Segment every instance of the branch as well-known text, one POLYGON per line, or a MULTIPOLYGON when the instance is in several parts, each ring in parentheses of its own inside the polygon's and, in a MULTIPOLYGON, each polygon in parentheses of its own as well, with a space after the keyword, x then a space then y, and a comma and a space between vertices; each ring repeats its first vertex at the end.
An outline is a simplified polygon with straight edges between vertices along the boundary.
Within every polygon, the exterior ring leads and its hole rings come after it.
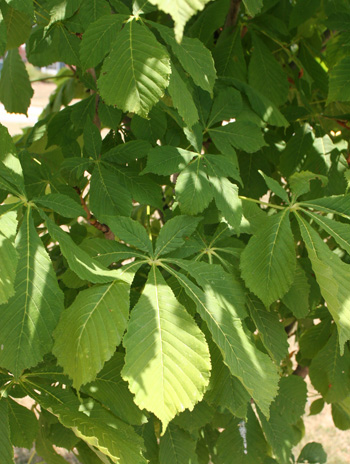
POLYGON ((234 27, 237 21, 239 13, 240 8, 241 0, 231 0, 230 5, 229 11, 225 22, 224 29, 232 27, 234 27))

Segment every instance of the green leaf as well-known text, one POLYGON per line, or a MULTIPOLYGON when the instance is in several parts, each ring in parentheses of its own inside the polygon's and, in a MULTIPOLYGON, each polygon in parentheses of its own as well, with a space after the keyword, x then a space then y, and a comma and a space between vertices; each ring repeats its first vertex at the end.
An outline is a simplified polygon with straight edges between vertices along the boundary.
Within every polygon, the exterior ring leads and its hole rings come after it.
POLYGON ((263 6, 263 0, 243 0, 246 10, 249 15, 253 17, 258 14, 263 6))
POLYGON ((67 195, 62 194, 58 193, 53 193, 40 197, 35 198, 31 201, 40 205, 53 210, 62 216, 69 218, 76 218, 80 216, 86 217, 86 213, 84 209, 75 201, 67 195))
POLYGON ((282 301, 292 312, 296 318, 300 319, 305 317, 308 313, 310 308, 309 302, 310 286, 308 282, 307 276, 304 270, 298 262, 297 263, 295 273, 294 280, 290 288, 287 293, 283 296, 282 301))
POLYGON ((248 296, 248 307, 253 320, 263 344, 267 351, 274 360, 279 365, 282 360, 288 355, 288 347, 289 349, 287 334, 282 323, 279 320, 278 314, 271 311, 267 311, 264 305, 254 296, 248 296))
POLYGON ((145 228, 138 222, 130 218, 122 217, 108 217, 108 223, 110 227, 114 234, 122 240, 129 244, 134 246, 139 249, 145 252, 151 256, 153 255, 153 250, 152 243, 147 233, 145 228))
POLYGON ((170 62, 166 52, 146 26, 142 26, 135 21, 129 21, 117 35, 115 44, 110 54, 104 63, 98 83, 101 95, 107 104, 114 105, 126 112, 134 112, 146 118, 150 110, 161 97, 169 83, 170 69, 170 62))
POLYGON ((321 444, 316 442, 310 442, 305 445, 301 451, 296 463, 304 463, 306 462, 312 464, 325 464, 327 461, 327 455, 323 448, 321 444))
MULTIPOLYGON (((190 298, 196 303, 197 309, 202 318, 206 322, 215 342, 220 348, 225 363, 229 368, 232 374, 238 378, 262 410, 267 417, 269 414, 269 406, 277 392, 278 375, 275 366, 269 357, 257 349, 244 330, 241 320, 223 305, 221 306, 216 299, 207 290, 204 292, 185 276, 176 271, 163 263, 162 265, 170 274, 175 276, 190 298)), ((198 272, 193 272, 193 277, 196 278, 198 272)), ((187 271, 191 272, 192 267, 188 266, 187 271)))
POLYGON ((15 294, 14 285, 16 274, 18 257, 16 251, 11 240, 0 234, 0 260, 2 264, 0 279, 0 305, 5 303, 15 294))
POLYGON ((215 406, 220 406, 227 409, 235 416, 244 419, 247 415, 247 407, 250 400, 250 395, 237 378, 231 375, 229 368, 224 363, 220 350, 214 343, 210 347, 212 370, 210 382, 208 390, 206 394, 206 400, 215 406))
POLYGON ((304 124, 302 127, 298 128, 292 136, 288 141, 285 150, 281 153, 280 160, 280 164, 281 170, 284 175, 288 177, 294 172, 302 161, 308 150, 312 147, 314 139, 312 128, 308 124, 304 124))
POLYGON ((20 447, 31 449, 37 433, 38 429, 38 422, 35 415, 33 411, 32 411, 12 400, 9 400, 8 404, 9 418, 9 422, 11 434, 11 441, 13 446, 20 447))
POLYGON ((143 174, 149 172, 162 175, 169 175, 183 170, 186 166, 194 157, 199 155, 197 153, 186 150, 179 148, 168 146, 163 146, 161 147, 156 147, 152 149, 148 152, 147 163, 146 168, 142 172, 143 174))
POLYGON ((97 162, 91 177, 90 190, 90 207, 92 211, 101 222, 106 222, 105 217, 121 215, 130 216, 132 209, 132 198, 131 193, 123 186, 116 182, 115 174, 101 163, 97 162))
POLYGON ((170 78, 168 89, 170 95, 172 99, 173 105, 178 111, 180 115, 183 119, 185 124, 190 128, 196 123, 199 119, 198 111, 186 82, 176 68, 174 64, 172 64, 172 72, 170 78))
POLYGON ((330 403, 343 401, 350 393, 350 388, 349 384, 350 378, 349 370, 350 366, 350 351, 346 345, 344 356, 340 356, 339 344, 335 330, 331 337, 323 348, 316 354, 311 363, 309 370, 310 379, 313 385, 322 395, 325 401, 330 403))
POLYGON ((88 118, 84 126, 83 138, 84 140, 84 151, 87 157, 91 157, 96 160, 100 158, 101 154, 102 140, 101 136, 100 131, 97 126, 93 123, 91 119, 88 118))
POLYGON ((207 127, 211 127, 215 124, 224 120, 229 120, 238 116, 242 109, 242 98, 240 93, 236 89, 230 88, 226 88, 219 92, 218 96, 214 100, 210 115, 208 120, 207 127))
POLYGON ((32 0, 5 0, 7 4, 18 11, 25 13, 33 17, 34 9, 32 0))
POLYGON ((83 35, 80 47, 80 56, 83 68, 86 69, 97 66, 109 52, 115 41, 117 34, 120 30, 124 21, 127 19, 127 16, 114 14, 112 15, 104 15, 97 20, 91 23, 83 35))
POLYGON ((196 442, 189 433, 170 423, 165 433, 160 439, 159 452, 159 460, 160 464, 181 464, 185 463, 198 464, 196 452, 196 442))
POLYGON ((30 101, 33 95, 33 90, 30 83, 28 74, 23 61, 19 54, 18 49, 8 51, 1 71, 0 86, 0 99, 8 113, 18 113, 27 114, 28 108, 30 104, 30 101))
POLYGON ((274 179, 268 176, 263 172, 260 169, 259 171, 258 171, 260 174, 264 179, 268 188, 276 195, 285 202, 289 204, 289 200, 288 195, 285 189, 274 179))
MULTIPOLYGON (((16 148, 7 128, 0 124, 0 176, 6 181, 10 182, 14 187, 15 191, 25 196, 25 191, 23 173, 21 164, 17 156, 16 148)), ((10 189, 11 192, 11 186, 10 189)))
POLYGON ((241 266, 242 276, 250 290, 258 296, 264 303, 268 307, 271 303, 280 298, 288 291, 291 286, 294 279, 296 260, 294 245, 294 241, 289 220, 289 213, 287 209, 279 213, 268 217, 265 224, 260 229, 251 239, 241 255, 241 266))
POLYGON ((7 41, 6 50, 17 49, 20 45, 26 41, 30 34, 32 27, 32 19, 29 15, 10 7, 6 5, 6 7, 2 10, 7 30, 7 41))
POLYGON ((247 70, 246 62, 244 56, 241 40, 241 37, 239 28, 235 28, 233 34, 231 29, 227 28, 222 31, 218 39, 214 50, 213 51, 213 55, 215 62, 217 72, 219 76, 233 77, 239 79, 240 82, 246 80, 247 70))
POLYGON ((300 376, 291 376, 287 377, 282 377, 280 381, 280 385, 279 393, 275 400, 271 405, 269 422, 258 410, 261 425, 267 440, 271 447, 278 463, 285 464, 289 464, 291 460, 291 449, 294 444, 294 435, 292 425, 295 424, 300 417, 304 413, 307 396, 307 388, 306 384, 300 376))
POLYGON ((281 127, 285 127, 289 125, 289 123, 273 102, 263 95, 257 90, 251 86, 237 79, 232 79, 232 81, 235 86, 236 87, 247 95, 249 102, 252 108, 260 117, 264 121, 271 125, 281 127))
POLYGON ((338 429, 342 430, 346 430, 350 429, 350 396, 343 401, 338 403, 333 403, 332 406, 332 416, 334 423, 334 424, 338 429))
POLYGON ((62 425, 66 427, 74 430, 75 435, 85 441, 92 449, 97 448, 101 453, 101 457, 108 456, 115 464, 146 464, 147 462, 142 455, 144 448, 143 441, 140 436, 136 434, 133 428, 110 413, 105 409, 96 403, 91 403, 89 409, 85 413, 81 412, 81 404, 71 390, 45 386, 43 389, 42 386, 31 382, 30 388, 26 387, 28 392, 43 408, 47 409, 58 418, 62 425))
POLYGON ((6 50, 7 38, 7 29, 6 24, 4 21, 3 15, 0 10, 0 52, 1 56, 4 56, 6 50))
POLYGON ((270 100, 277 106, 279 106, 285 102, 287 98, 289 85, 288 84, 287 77, 282 68, 280 63, 276 60, 271 52, 261 39, 259 39, 257 35, 253 34, 253 50, 248 70, 249 84, 270 100))
POLYGON ((7 368, 18 378, 23 369, 35 366, 51 348, 53 343, 52 332, 56 325, 63 307, 63 294, 58 285, 51 261, 34 226, 31 210, 28 207, 16 241, 16 249, 19 257, 15 283, 15 294, 8 302, 0 307, 1 322, 0 333, 0 365, 7 368))
POLYGON ((331 251, 314 229, 297 213, 299 225, 308 253, 316 279, 321 291, 321 293, 327 303, 327 307, 337 325, 339 337, 340 350, 342 355, 344 348, 344 343, 350 339, 350 298, 348 281, 350 277, 350 270, 348 265, 341 261, 339 257, 331 251))
POLYGON ((336 101, 350 101, 350 93, 349 88, 350 80, 349 76, 350 64, 350 57, 345 57, 330 71, 329 76, 329 90, 327 102, 328 103, 336 101))
POLYGON ((209 129, 209 133, 212 138, 214 143, 220 150, 224 152, 221 147, 222 144, 227 144, 235 148, 245 151, 249 153, 253 153, 257 151, 261 148, 266 145, 261 131, 259 127, 250 121, 238 120, 227 125, 209 129))
POLYGON ((327 197, 320 198, 312 200, 301 202, 299 204, 315 210, 322 211, 328 213, 333 213, 341 216, 345 218, 350 219, 350 195, 348 194, 346 195, 338 195, 327 197))
POLYGON ((90 257, 82 248, 75 244, 70 235, 66 233, 45 215, 41 213, 44 220, 45 220, 48 232, 53 239, 58 242, 62 253, 67 260, 69 266, 82 280, 86 280, 93 283, 108 283, 115 279, 121 279, 128 282, 128 278, 123 269, 117 270, 111 270, 101 264, 96 260, 90 257))
POLYGON ((202 159, 199 157, 191 163, 182 171, 177 179, 175 190, 181 211, 186 214, 197 214, 204 210, 209 204, 213 197, 213 192, 205 172, 202 159))
MULTIPOLYGON (((120 123, 122 116, 122 112, 118 109, 112 106, 106 105, 101 99, 99 102, 98 109, 98 113, 101 121, 104 126, 111 128, 116 130, 120 123)), ((121 146, 116 146, 119 147, 121 146)))
POLYGON ((163 39, 171 47, 173 52, 186 72, 191 76, 195 84, 212 95, 214 85, 216 78, 216 72, 212 56, 209 50, 197 39, 185 37, 184 36, 180 44, 176 39, 171 29, 156 23, 152 23, 159 31, 163 39))
POLYGON ((309 216, 329 234, 333 237, 340 247, 341 247, 349 253, 350 253, 350 237, 349 224, 344 223, 332 220, 325 216, 322 216, 318 214, 312 213, 308 211, 304 212, 309 216))
POLYGON ((313 173, 309 171, 302 171, 300 172, 296 172, 289 178, 289 182, 291 190, 295 199, 296 199, 300 196, 309 192, 311 187, 310 182, 315 179, 319 179, 322 183, 322 186, 326 186, 328 183, 328 178, 325 176, 313 173))
POLYGON ((171 15, 175 23, 175 36, 177 41, 181 42, 183 35, 183 31, 186 23, 197 11, 201 11, 204 7, 210 0, 177 0, 173 2, 170 2, 166 0, 149 0, 150 3, 157 6, 158 8, 171 15))
POLYGON ((2 464, 14 464, 14 455, 13 448, 10 437, 10 432, 8 410, 8 403, 5 399, 1 399, 0 402, 0 456, 2 464))
POLYGON ((64 370, 73 380, 73 385, 79 390, 80 386, 94 380, 98 372, 102 369, 103 365, 114 353, 117 345, 119 345, 127 325, 129 305, 129 285, 125 282, 116 280, 111 283, 100 286, 95 286, 80 292, 71 306, 64 311, 54 333, 55 343, 53 349, 53 353, 64 370))
POLYGON ((217 441, 217 464, 223 464, 229 463, 232 464, 262 464, 268 452, 268 446, 258 421, 251 407, 249 407, 246 421, 241 421, 236 418, 232 419, 221 433, 217 441))
POLYGON ((96 21, 105 15, 110 15, 110 5, 103 0, 91 0, 88 2, 82 1, 79 11, 79 15, 81 20, 85 27, 91 23, 96 21))
POLYGON ((204 336, 192 318, 175 298, 171 290, 167 285, 157 268, 153 266, 150 272, 145 288, 136 306, 132 310, 127 332, 123 342, 126 349, 125 366, 122 372, 123 378, 129 382, 129 388, 135 395, 135 402, 141 409, 145 408, 153 413, 162 421, 164 434, 168 424, 178 412, 188 409, 192 410, 194 406, 203 396, 205 388, 209 381, 210 361, 208 348, 204 336))
POLYGON ((70 116, 71 120, 77 129, 83 129, 88 119, 92 119, 94 118, 96 102, 96 95, 91 95, 91 96, 80 101, 72 106, 72 111, 70 116))
POLYGON ((89 254, 93 258, 104 266, 108 266, 119 261, 130 258, 134 257, 145 258, 145 256, 142 252, 138 252, 133 248, 113 240, 107 240, 104 238, 90 238, 83 241, 80 247, 89 254))
POLYGON ((187 239, 195 230, 201 218, 195 218, 183 215, 173 217, 173 218, 166 222, 166 223, 161 229, 159 235, 157 239, 155 251, 154 253, 156 257, 166 254, 180 247, 184 244, 184 239, 187 239))
POLYGON ((106 362, 102 370, 97 375, 95 380, 81 388, 82 392, 87 394, 99 401, 105 406, 109 408, 111 412, 119 418, 132 425, 140 425, 147 420, 145 416, 135 404, 133 400, 133 396, 129 390, 127 383, 121 378, 121 371, 124 364, 124 356, 117 351, 110 360, 106 362))

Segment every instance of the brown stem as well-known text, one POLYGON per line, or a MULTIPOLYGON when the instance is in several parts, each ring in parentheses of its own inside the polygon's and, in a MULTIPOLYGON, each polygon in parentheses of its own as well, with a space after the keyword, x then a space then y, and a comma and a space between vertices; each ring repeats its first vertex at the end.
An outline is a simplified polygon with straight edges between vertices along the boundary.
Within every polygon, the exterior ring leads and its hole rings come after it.
POLYGON ((104 233, 106 239, 110 240, 114 240, 114 234, 106 224, 103 224, 98 221, 92 215, 87 205, 85 200, 82 195, 80 190, 79 187, 74 187, 80 197, 81 204, 87 215, 86 219, 89 223, 91 225, 104 233))
POLYGON ((241 0, 231 0, 230 5, 229 11, 225 22, 224 29, 229 28, 235 26, 236 23, 238 18, 240 8, 241 0))

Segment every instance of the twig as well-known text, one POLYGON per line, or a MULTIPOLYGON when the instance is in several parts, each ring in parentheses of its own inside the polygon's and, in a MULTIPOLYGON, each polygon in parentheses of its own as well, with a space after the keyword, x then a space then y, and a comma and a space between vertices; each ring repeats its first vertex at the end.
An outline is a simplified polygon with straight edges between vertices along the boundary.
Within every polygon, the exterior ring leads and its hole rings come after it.
POLYGON ((239 13, 240 8, 241 0, 231 0, 230 5, 229 11, 224 25, 224 29, 232 27, 234 27, 237 21, 239 13))

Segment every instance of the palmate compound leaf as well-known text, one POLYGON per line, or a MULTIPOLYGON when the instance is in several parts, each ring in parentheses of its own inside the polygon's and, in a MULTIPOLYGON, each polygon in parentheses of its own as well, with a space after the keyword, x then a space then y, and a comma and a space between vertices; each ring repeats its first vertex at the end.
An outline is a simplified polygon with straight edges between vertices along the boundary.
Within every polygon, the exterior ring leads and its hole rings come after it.
POLYGON ((165 48, 159 43, 148 28, 139 24, 134 20, 130 20, 117 35, 113 49, 105 61, 98 82, 98 86, 102 97, 107 104, 114 105, 126 112, 133 112, 146 118, 150 110, 163 94, 165 89, 168 85, 171 71, 169 58, 165 48))
POLYGON ((30 396, 36 400, 41 407, 48 410, 57 417, 63 426, 73 430, 76 436, 80 438, 94 450, 95 448, 104 455, 109 457, 113 463, 120 464, 147 464, 146 460, 143 456, 144 444, 142 438, 135 432, 133 428, 110 413, 97 403, 90 402, 82 413, 82 406, 77 397, 69 388, 63 389, 60 387, 55 388, 50 386, 44 386, 28 381, 24 387, 30 396))
POLYGON ((205 389, 209 382, 210 362, 209 350, 204 335, 182 305, 178 302, 159 271, 156 267, 152 266, 150 273, 143 292, 138 302, 131 313, 128 329, 123 341, 126 350, 125 365, 121 376, 129 382, 129 388, 135 395, 135 403, 142 409, 146 409, 154 413, 162 422, 164 434, 168 424, 176 414, 186 409, 192 410, 195 404, 202 399, 205 389))
POLYGON ((42 358, 44 354, 50 351, 53 343, 52 332, 57 324, 60 314, 63 309, 63 294, 58 285, 51 261, 34 226, 31 209, 29 207, 26 212, 16 240, 16 249, 19 257, 15 282, 15 294, 8 302, 0 307, 1 324, 0 329, 0 365, 7 368, 17 377, 21 374, 22 370, 36 365, 42 358))
POLYGON ((175 23, 175 36, 177 41, 181 43, 184 28, 186 23, 197 11, 201 11, 204 7, 210 0, 149 0, 151 4, 156 5, 158 8, 171 15, 175 23))
MULTIPOLYGON (((115 280, 108 284, 92 287, 81 291, 70 307, 64 311, 54 332, 55 342, 53 348, 53 353, 64 370, 73 380, 73 386, 79 390, 80 386, 95 379, 96 375, 102 368, 104 364, 113 354, 120 343, 127 324, 129 313, 129 297, 130 285, 122 280, 115 280)), ((132 268, 137 271, 138 264, 133 263, 132 268)))
POLYGON ((350 339, 350 289, 348 284, 350 277, 350 266, 342 261, 336 254, 332 252, 313 228, 297 212, 297 217, 302 237, 305 243, 310 261, 323 297, 327 303, 327 307, 333 318, 337 326, 339 338, 340 352, 343 355, 345 342, 350 339))
MULTIPOLYGON (((246 332, 239 317, 237 317, 240 301, 240 293, 237 294, 237 310, 235 306, 235 301, 228 302, 224 295, 220 295, 220 291, 216 291, 207 276, 208 264, 204 263, 196 263, 195 269, 192 261, 185 267, 183 259, 180 266, 191 274, 203 286, 204 292, 183 274, 176 271, 163 261, 162 266, 177 279, 189 297, 194 300, 199 314, 207 324, 215 343, 219 346, 225 363, 229 368, 232 374, 238 378, 263 412, 268 418, 270 404, 277 393, 278 375, 276 367, 268 356, 257 349, 246 332), (224 299, 220 303, 220 296, 224 299)), ((214 272, 213 265, 210 265, 211 276, 214 272)))
POLYGON ((287 209, 279 213, 268 217, 267 221, 251 239, 241 255, 241 264, 242 276, 250 290, 258 296, 267 307, 274 301, 282 297, 290 288, 294 279, 296 260, 293 237, 289 220, 289 213, 287 209))
POLYGON ((14 464, 14 455, 13 448, 10 437, 9 417, 8 412, 8 401, 5 399, 0 399, 0 459, 3 464, 14 464))

